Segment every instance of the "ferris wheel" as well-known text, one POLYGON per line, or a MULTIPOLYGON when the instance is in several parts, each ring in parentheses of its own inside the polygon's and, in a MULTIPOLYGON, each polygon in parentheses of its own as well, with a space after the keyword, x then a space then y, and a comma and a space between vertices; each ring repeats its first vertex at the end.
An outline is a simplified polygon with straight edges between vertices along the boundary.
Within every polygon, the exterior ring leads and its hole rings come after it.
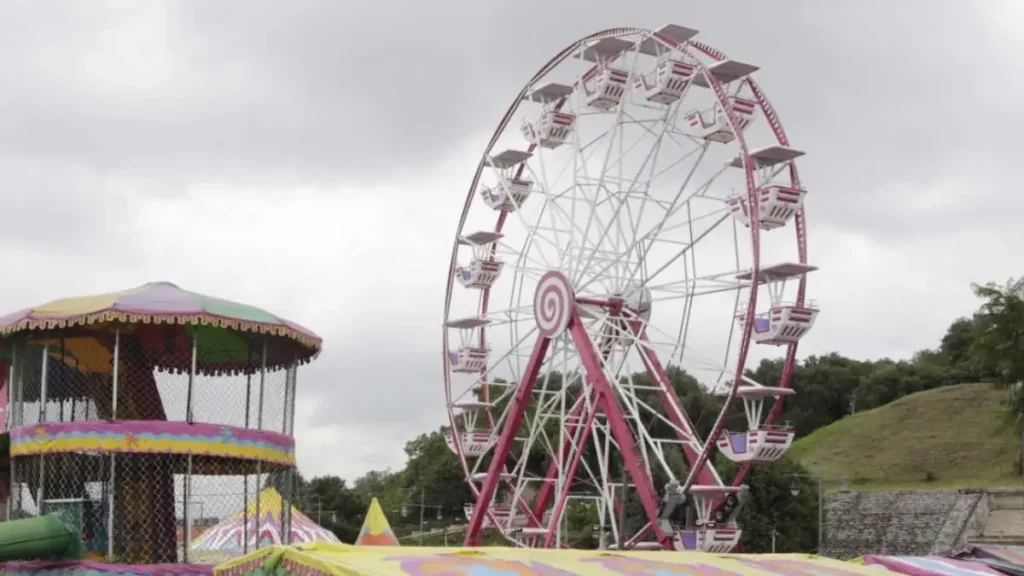
POLYGON ((616 27, 577 40, 545 64, 517 95, 484 150, 459 221, 449 271, 443 334, 445 392, 451 428, 446 440, 464 468, 476 502, 467 503, 466 545, 479 545, 484 531, 493 531, 518 546, 567 547, 567 510, 593 515, 606 539, 634 547, 727 552, 738 544, 741 532, 736 520, 744 499, 744 480, 751 465, 777 460, 793 442, 794 430, 776 424, 789 383, 798 343, 814 324, 818 309, 805 298, 807 263, 803 189, 794 160, 805 154, 790 145, 775 111, 750 75, 758 69, 694 40, 697 31, 673 24, 654 30, 616 27), (724 397, 709 436, 701 437, 679 398, 675 383, 686 374, 724 397), (756 382, 745 373, 752 346, 786 358, 780 382, 756 382), (647 520, 644 527, 626 527, 621 520, 624 490, 639 500, 647 520), (727 411, 739 399, 747 420, 745 430, 726 430, 727 411), (716 452, 740 464, 736 476, 724 478, 712 464, 716 452))

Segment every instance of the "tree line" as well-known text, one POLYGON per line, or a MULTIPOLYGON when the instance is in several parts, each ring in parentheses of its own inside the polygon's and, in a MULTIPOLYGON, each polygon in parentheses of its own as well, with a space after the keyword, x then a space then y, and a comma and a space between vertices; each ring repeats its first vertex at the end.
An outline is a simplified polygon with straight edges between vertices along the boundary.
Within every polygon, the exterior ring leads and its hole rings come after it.
MULTIPOLYGON (((1007 388, 1007 421, 1021 429, 1024 418, 1024 393, 1017 384, 1024 381, 1024 278, 1003 283, 971 286, 982 303, 972 316, 953 320, 935 348, 920 350, 908 359, 857 360, 836 352, 808 357, 796 366, 790 384, 799 392, 786 400, 781 420, 790 424, 801 437, 855 412, 873 409, 912 393, 969 382, 988 382, 1007 388)), ((399 537, 432 527, 465 523, 463 506, 472 499, 460 465, 444 441, 445 426, 410 440, 405 446, 406 464, 401 470, 370 471, 351 483, 333 475, 297 481, 296 503, 302 511, 349 543, 355 540, 371 497, 377 497, 399 537), (426 506, 421 526, 420 503, 426 506)), ((814 551, 817 543, 817 499, 815 481, 798 463, 783 459, 773 464, 756 466, 750 478, 751 500, 741 519, 744 529, 744 551, 769 551, 773 538, 778 551, 814 551)), ((695 379, 678 368, 671 368, 672 383, 699 431, 706 436, 720 408, 720 399, 707 393, 695 379)), ((596 546, 592 531, 595 518, 583 510, 568 510, 569 541, 578 546, 596 546)), ((747 372, 754 380, 768 386, 780 381, 783 363, 781 359, 765 360, 747 372)), ((646 523, 639 505, 634 499, 627 507, 627 524, 646 523)), ((715 463, 728 478, 731 464, 718 458, 715 463)))

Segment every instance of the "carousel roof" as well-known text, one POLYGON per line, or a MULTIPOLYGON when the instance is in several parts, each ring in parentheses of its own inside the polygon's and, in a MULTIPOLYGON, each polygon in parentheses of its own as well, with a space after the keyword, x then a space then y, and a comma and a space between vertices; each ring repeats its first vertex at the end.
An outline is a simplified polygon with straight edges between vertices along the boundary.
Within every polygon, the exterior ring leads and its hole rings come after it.
MULTIPOLYGON (((112 324, 129 325, 124 331, 182 327, 199 333, 200 349, 205 343, 216 344, 218 359, 209 359, 211 364, 220 364, 217 370, 237 370, 242 362, 250 362, 252 345, 242 341, 244 334, 277 336, 278 342, 291 341, 291 346, 274 345, 269 363, 274 365, 308 360, 319 352, 323 340, 309 329, 258 308, 185 290, 169 282, 154 282, 130 289, 98 295, 60 299, 0 317, 0 337, 29 332, 71 331, 76 328, 92 331, 102 330, 112 324), (233 349, 238 349, 239 354, 226 354, 233 349), (245 358, 234 358, 244 352, 245 358), (203 339, 204 331, 209 337, 203 339)), ((166 342, 174 337, 163 330, 158 338, 166 342)))

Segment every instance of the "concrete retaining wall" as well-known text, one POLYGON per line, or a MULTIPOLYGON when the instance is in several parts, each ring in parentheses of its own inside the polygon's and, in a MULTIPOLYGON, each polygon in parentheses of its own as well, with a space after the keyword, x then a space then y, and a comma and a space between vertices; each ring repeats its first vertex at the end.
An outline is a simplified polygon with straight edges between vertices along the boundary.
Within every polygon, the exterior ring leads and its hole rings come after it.
POLYGON ((827 494, 825 501, 825 533, 823 555, 847 560, 864 554, 924 555, 951 548, 980 533, 989 514, 987 491, 965 489, 961 490, 909 490, 866 492, 844 491, 827 494))

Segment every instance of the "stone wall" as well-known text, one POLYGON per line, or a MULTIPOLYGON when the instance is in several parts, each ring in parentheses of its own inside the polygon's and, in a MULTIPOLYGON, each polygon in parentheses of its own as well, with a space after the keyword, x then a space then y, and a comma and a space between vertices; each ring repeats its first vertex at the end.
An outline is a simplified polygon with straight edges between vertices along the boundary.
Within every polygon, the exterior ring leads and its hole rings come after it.
POLYGON ((825 502, 825 535, 822 554, 841 559, 854 558, 863 554, 924 555, 953 547, 975 533, 979 521, 983 524, 988 515, 986 494, 979 490, 900 490, 872 492, 841 491, 827 494, 825 502))

